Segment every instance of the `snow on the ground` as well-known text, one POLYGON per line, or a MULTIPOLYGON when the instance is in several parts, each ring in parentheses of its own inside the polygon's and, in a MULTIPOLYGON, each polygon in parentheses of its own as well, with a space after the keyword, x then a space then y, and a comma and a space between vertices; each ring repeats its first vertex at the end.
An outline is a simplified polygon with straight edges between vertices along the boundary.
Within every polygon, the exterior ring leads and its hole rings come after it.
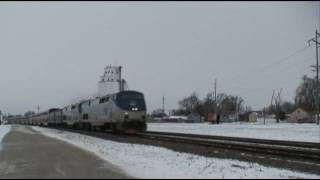
POLYGON ((11 129, 11 125, 0 125, 0 142, 1 144, 2 140, 5 136, 11 129))
POLYGON ((62 140, 93 153, 105 160, 117 166, 128 174, 137 178, 312 178, 316 179, 320 178, 319 175, 289 171, 289 170, 267 167, 254 163, 249 163, 236 160, 211 158, 185 153, 181 153, 160 147, 123 143, 100 139, 80 134, 38 127, 32 127, 36 130, 47 136, 62 140))
POLYGON ((11 130, 11 126, 9 125, 0 125, 0 152, 2 148, 2 147, 1 143, 3 138, 4 138, 7 133, 11 130))
POLYGON ((303 124, 291 123, 279 123, 269 122, 273 120, 268 120, 266 124, 263 124, 263 120, 259 120, 258 122, 254 123, 224 123, 220 124, 200 123, 148 123, 147 125, 148 131, 173 132, 181 133, 198 134, 210 135, 227 136, 238 137, 255 138, 264 139, 287 140, 293 141, 316 142, 320 142, 320 126, 314 123, 312 124, 307 123, 303 124))

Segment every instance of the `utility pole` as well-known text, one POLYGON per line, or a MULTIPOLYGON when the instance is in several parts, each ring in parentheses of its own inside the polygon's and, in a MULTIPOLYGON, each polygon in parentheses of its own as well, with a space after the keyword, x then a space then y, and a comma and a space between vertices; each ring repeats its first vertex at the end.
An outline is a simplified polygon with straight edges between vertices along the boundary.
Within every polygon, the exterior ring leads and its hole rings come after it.
POLYGON ((37 108, 38 114, 40 110, 40 105, 38 105, 37 108))
POLYGON ((215 103, 214 107, 215 117, 216 122, 218 117, 217 110, 217 79, 215 78, 214 88, 215 90, 214 89, 215 103))
POLYGON ((319 71, 318 54, 318 50, 320 42, 318 42, 318 36, 320 36, 320 35, 316 29, 315 36, 315 37, 309 40, 308 39, 309 47, 311 41, 315 42, 316 46, 316 66, 311 66, 315 68, 316 74, 316 113, 317 123, 319 126, 319 71))
POLYGON ((264 106, 263 115, 264 120, 264 124, 265 126, 266 114, 266 108, 264 106))
POLYGON ((273 92, 271 100, 270 107, 271 109, 273 101, 273 98, 274 99, 275 109, 276 120, 278 124, 279 123, 279 119, 278 119, 280 115, 281 111, 281 97, 282 87, 278 93, 277 97, 275 97, 275 100, 274 97, 275 91, 274 89, 273 92))
POLYGON ((272 113, 273 109, 273 104, 272 104, 275 92, 275 90, 273 90, 273 94, 272 95, 270 104, 269 108, 269 112, 271 110, 272 113))
POLYGON ((282 87, 279 92, 275 103, 276 103, 276 114, 277 118, 276 116, 277 122, 278 124, 279 122, 279 121, 281 113, 281 97, 282 87))
POLYGON ((121 72, 122 66, 119 66, 119 71, 118 69, 119 73, 119 92, 123 91, 123 85, 122 80, 122 76, 121 72))
POLYGON ((238 118, 238 97, 236 97, 236 107, 234 108, 236 108, 235 112, 236 110, 235 114, 236 118, 235 116, 235 122, 237 122, 238 118))
POLYGON ((162 103, 162 108, 164 114, 165 112, 165 102, 164 104, 165 98, 163 94, 162 103))

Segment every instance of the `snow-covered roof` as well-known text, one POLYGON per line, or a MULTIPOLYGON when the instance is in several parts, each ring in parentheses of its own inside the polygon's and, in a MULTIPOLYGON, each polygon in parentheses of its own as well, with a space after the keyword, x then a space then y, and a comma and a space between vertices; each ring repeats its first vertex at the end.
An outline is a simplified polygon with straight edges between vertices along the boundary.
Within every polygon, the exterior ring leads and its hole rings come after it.
POLYGON ((188 119, 187 116, 169 116, 165 118, 172 119, 188 119))

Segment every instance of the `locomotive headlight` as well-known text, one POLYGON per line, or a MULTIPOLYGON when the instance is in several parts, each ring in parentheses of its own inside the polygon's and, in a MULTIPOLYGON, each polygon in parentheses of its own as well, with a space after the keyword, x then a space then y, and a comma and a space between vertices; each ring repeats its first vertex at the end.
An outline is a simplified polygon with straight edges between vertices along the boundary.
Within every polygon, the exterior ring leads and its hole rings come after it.
POLYGON ((126 112, 123 114, 128 115, 128 112, 126 112))

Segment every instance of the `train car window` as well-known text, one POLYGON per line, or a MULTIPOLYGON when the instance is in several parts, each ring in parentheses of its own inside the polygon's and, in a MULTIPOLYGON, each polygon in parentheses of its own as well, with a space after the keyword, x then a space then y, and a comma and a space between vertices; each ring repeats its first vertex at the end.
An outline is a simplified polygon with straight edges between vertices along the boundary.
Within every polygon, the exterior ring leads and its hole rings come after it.
POLYGON ((99 103, 99 104, 109 101, 109 97, 102 97, 104 98, 100 98, 99 103))
POLYGON ((88 114, 83 114, 83 118, 84 120, 88 119, 88 114))
POLYGON ((103 103, 104 102, 104 98, 102 98, 99 100, 99 104, 103 103))
POLYGON ((82 104, 80 104, 79 103, 78 108, 79 113, 82 113, 82 104))

